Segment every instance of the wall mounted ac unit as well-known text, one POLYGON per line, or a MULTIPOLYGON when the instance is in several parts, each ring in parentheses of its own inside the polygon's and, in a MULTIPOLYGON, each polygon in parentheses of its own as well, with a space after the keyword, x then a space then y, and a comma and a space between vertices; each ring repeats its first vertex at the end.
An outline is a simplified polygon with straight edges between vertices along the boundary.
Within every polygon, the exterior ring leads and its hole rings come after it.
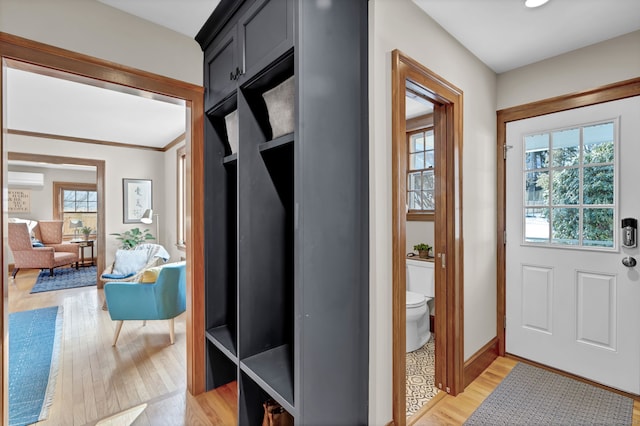
POLYGON ((44 186, 44 174, 40 173, 22 172, 16 172, 8 171, 8 186, 44 186))

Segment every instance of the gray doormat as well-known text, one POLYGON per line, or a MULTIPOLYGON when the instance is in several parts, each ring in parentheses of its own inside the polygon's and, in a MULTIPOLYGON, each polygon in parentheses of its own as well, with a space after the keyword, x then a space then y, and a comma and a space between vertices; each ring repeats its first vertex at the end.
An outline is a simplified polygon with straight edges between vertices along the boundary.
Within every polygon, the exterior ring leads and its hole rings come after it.
POLYGON ((464 424, 469 425, 632 425, 633 400, 629 398, 546 370, 522 363, 518 363, 507 376, 485 400, 464 424))

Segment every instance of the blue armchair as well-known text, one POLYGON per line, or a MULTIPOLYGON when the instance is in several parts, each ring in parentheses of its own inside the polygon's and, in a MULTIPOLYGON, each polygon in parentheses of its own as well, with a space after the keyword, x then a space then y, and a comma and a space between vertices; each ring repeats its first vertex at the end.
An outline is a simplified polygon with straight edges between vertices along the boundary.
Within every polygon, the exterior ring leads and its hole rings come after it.
POLYGON ((172 345, 175 339, 174 324, 174 318, 186 310, 186 267, 183 263, 175 265, 167 265, 162 268, 155 283, 119 282, 107 282, 104 287, 104 291, 111 319, 118 322, 115 331, 112 346, 116 345, 124 320, 170 320, 170 340, 172 345))

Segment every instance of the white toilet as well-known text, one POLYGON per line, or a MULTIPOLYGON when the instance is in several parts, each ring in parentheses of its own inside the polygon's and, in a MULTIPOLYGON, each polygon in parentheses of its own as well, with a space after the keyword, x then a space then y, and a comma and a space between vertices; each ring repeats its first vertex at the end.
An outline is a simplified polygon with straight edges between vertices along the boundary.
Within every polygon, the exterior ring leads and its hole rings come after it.
POLYGON ((406 352, 411 352, 416 350, 423 346, 431 337, 429 321, 429 307, 427 303, 435 296, 434 275, 434 262, 406 258, 406 352))

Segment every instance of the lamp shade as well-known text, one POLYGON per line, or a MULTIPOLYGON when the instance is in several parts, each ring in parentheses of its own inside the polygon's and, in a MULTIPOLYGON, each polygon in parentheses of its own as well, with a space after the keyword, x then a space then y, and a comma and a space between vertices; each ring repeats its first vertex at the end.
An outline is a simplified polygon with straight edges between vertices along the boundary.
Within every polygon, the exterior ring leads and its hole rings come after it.
POLYGON ((146 209, 141 218, 141 222, 147 224, 152 224, 153 222, 153 210, 151 209, 146 209))
POLYGON ((74 219, 70 220, 70 228, 74 229, 83 227, 83 223, 82 220, 77 219, 74 219))

